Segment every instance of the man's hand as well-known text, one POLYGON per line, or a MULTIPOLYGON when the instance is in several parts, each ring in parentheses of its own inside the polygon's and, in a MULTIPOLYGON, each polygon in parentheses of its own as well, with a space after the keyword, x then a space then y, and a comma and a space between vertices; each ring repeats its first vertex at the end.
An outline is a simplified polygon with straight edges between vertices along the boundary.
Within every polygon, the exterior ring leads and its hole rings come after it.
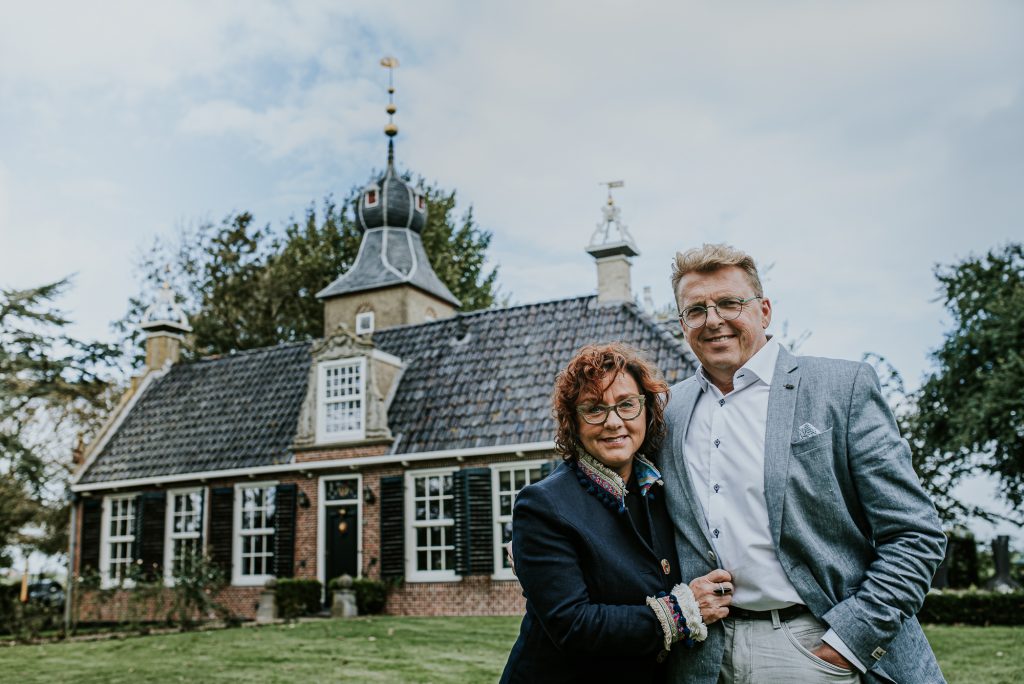
POLYGON ((721 569, 716 569, 706 575, 696 578, 688 584, 699 606, 702 618, 705 624, 709 624, 728 616, 728 607, 731 603, 734 587, 731 581, 731 574, 721 569))
POLYGON ((835 666, 852 671, 855 669, 853 665, 828 643, 822 642, 817 648, 812 651, 813 655, 835 666))

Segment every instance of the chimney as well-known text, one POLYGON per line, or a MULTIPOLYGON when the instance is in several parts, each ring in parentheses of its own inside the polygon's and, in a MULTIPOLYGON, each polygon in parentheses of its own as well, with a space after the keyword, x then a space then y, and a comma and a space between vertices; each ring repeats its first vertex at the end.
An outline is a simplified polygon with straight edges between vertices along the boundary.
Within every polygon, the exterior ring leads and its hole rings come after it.
POLYGON ((146 365, 149 370, 158 370, 169 364, 176 363, 180 357, 181 345, 186 340, 184 336, 192 330, 184 313, 175 300, 175 295, 167 281, 165 281, 154 303, 145 311, 140 327, 145 333, 146 365))
POLYGON ((626 225, 620 221, 620 210, 614 203, 611 192, 612 188, 623 187, 623 180, 604 183, 608 188, 607 204, 602 209, 603 219, 598 225, 586 250, 595 259, 597 266, 598 294, 598 302, 602 304, 632 301, 631 276, 631 258, 640 254, 634 243, 626 225))

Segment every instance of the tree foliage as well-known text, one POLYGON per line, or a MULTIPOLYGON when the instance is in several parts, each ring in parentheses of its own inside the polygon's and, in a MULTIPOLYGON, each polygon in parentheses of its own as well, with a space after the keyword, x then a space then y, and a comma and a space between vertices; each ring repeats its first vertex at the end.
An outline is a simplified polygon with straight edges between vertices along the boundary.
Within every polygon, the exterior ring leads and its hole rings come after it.
MULTIPOLYGON (((954 324, 942 344, 932 355, 935 367, 915 396, 916 409, 906 420, 915 446, 917 470, 936 496, 949 498, 949 491, 965 476, 978 470, 998 478, 1001 494, 1017 511, 1024 502, 1024 323, 1024 244, 1009 244, 979 257, 969 257, 958 263, 936 268, 942 298, 954 324)), ((988 512, 948 502, 951 512, 986 516, 988 512)))
MULTIPOLYGON (((353 265, 361 239, 352 211, 360 193, 355 189, 341 206, 328 197, 319 208, 311 204, 301 220, 294 220, 279 233, 257 225, 247 211, 232 215, 218 225, 207 223, 194 230, 184 230, 175 246, 159 242, 142 257, 140 267, 144 277, 143 293, 130 300, 128 314, 113 327, 135 342, 137 366, 141 361, 140 334, 135 326, 160 285, 167 278, 178 295, 193 328, 193 352, 201 356, 247 349, 322 336, 323 326, 323 304, 314 295, 353 265)), ((486 270, 486 253, 492 234, 477 227, 471 209, 456 217, 456 194, 434 186, 426 188, 428 220, 421 236, 435 272, 468 311, 487 307, 495 301, 497 269, 486 270)))
POLYGON ((0 565, 10 562, 10 546, 18 545, 51 553, 63 550, 66 531, 66 505, 63 488, 70 470, 69 455, 74 433, 93 430, 112 401, 115 387, 103 374, 120 355, 116 347, 74 339, 63 332, 69 321, 52 303, 68 286, 67 279, 27 290, 0 290, 0 503, 0 565))

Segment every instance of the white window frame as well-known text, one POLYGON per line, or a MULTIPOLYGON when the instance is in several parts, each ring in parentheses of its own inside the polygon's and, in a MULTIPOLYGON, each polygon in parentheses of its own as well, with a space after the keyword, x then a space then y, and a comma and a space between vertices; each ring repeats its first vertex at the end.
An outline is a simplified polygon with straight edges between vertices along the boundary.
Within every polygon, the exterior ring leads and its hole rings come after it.
MULTIPOLYGON (((530 470, 543 467, 546 460, 532 460, 530 461, 518 461, 494 464, 491 465, 492 482, 492 506, 493 532, 493 558, 494 562, 492 580, 515 580, 516 578, 512 568, 505 568, 503 561, 506 555, 506 548, 502 542, 502 527, 504 523, 512 521, 512 514, 502 515, 500 511, 500 495, 499 484, 501 471, 530 470)), ((514 490, 516 497, 520 490, 514 490)))
POLYGON ((355 325, 355 331, 356 335, 370 334, 375 330, 375 316, 373 311, 364 311, 356 314, 355 325))
MULTIPOLYGON (((174 542, 180 540, 197 539, 201 545, 206 524, 207 514, 208 496, 204 487, 171 488, 167 492, 165 511, 165 526, 164 571, 164 581, 167 586, 173 586, 173 564, 175 560, 174 547, 174 542), (174 531, 175 513, 174 507, 175 497, 199 493, 201 497, 201 506, 198 512, 200 527, 199 532, 192 532, 178 533, 174 531)), ((201 554, 203 550, 200 545, 197 550, 201 554)))
POLYGON ((332 578, 326 577, 326 509, 330 506, 349 506, 354 504, 357 509, 357 578, 362 578, 363 560, 363 497, 365 493, 361 474, 353 475, 340 475, 320 477, 318 484, 318 507, 317 564, 319 578, 325 588, 332 578), (356 484, 357 498, 349 500, 326 500, 326 482, 338 480, 355 480, 356 484))
POLYGON ((318 365, 317 378, 318 382, 316 390, 317 404, 317 443, 325 443, 360 440, 365 437, 366 419, 366 380, 367 366, 365 356, 334 361, 323 362, 318 365), (360 430, 347 430, 330 433, 326 431, 327 419, 327 406, 331 403, 358 400, 360 404, 360 430), (357 395, 329 399, 325 396, 327 385, 328 371, 339 368, 349 368, 358 366, 360 376, 359 391, 357 395))
MULTIPOLYGON (((108 495, 103 497, 101 525, 100 571, 102 587, 109 588, 120 586, 129 587, 135 586, 133 581, 125 579, 121 581, 111 574, 111 563, 113 559, 110 552, 112 544, 127 544, 130 551, 136 542, 134 531, 139 507, 138 493, 128 493, 126 494, 108 495), (128 535, 111 535, 110 529, 113 501, 126 501, 131 501, 131 514, 128 535)), ((130 552, 126 569, 135 561, 130 552)), ((119 556, 118 561, 125 560, 119 556)), ((126 565, 122 561, 119 565, 126 565)))
MULTIPOLYGON (((244 536, 269 536, 272 546, 277 527, 254 528, 250 530, 242 530, 242 491, 246 489, 265 489, 276 488, 280 483, 276 481, 257 482, 236 483, 234 487, 234 499, 232 569, 232 584, 238 586, 262 586, 266 581, 275 577, 273 573, 242 575, 242 540, 244 536)), ((271 548, 270 565, 273 566, 274 558, 271 548)), ((275 491, 275 518, 276 514, 277 497, 275 491)))
POLYGON ((424 582, 457 581, 462 578, 456 574, 455 568, 440 570, 418 570, 416 566, 417 562, 417 548, 416 531, 420 528, 445 527, 445 547, 452 546, 455 552, 454 527, 454 506, 455 502, 454 481, 451 497, 446 501, 448 517, 437 520, 417 521, 415 517, 415 479, 433 476, 448 476, 453 478, 457 468, 432 468, 428 469, 406 471, 405 476, 406 578, 406 582, 424 582))

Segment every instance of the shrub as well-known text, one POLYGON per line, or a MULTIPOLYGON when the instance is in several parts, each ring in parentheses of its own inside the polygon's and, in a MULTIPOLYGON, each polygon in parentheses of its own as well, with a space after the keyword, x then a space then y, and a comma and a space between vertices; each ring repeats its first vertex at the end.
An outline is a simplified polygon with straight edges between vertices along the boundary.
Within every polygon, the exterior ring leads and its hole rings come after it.
POLYGON ((276 601, 279 617, 286 619, 292 619, 305 614, 310 614, 318 612, 321 606, 321 583, 314 579, 302 579, 282 578, 276 580, 275 588, 276 592, 276 601))
POLYGON ((917 617, 922 623, 941 624, 996 625, 1024 625, 1024 591, 1005 594, 985 592, 948 592, 927 594, 923 607, 917 617))
POLYGON ((210 613, 218 614, 229 625, 236 620, 229 610, 217 602, 212 598, 228 584, 223 570, 207 556, 200 553, 189 553, 182 558, 173 574, 173 603, 168 615, 168 621, 173 622, 176 615, 181 630, 186 630, 195 626, 194 618, 198 616, 200 621, 210 613))
POLYGON ((355 593, 357 608, 360 615, 379 614, 383 610, 387 597, 392 585, 381 581, 363 578, 353 580, 352 589, 355 593))

